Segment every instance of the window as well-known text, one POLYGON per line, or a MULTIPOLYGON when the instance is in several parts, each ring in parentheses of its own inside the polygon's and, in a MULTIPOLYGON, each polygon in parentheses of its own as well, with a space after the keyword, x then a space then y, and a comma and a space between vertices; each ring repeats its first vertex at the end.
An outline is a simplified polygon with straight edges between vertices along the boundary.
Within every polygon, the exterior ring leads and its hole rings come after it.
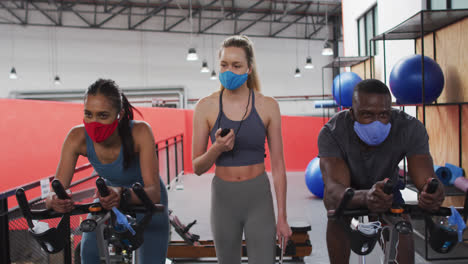
POLYGON ((464 0, 451 0, 451 5, 449 6, 453 9, 463 9, 468 8, 468 1, 464 0))
POLYGON ((428 3, 428 9, 434 10, 447 9, 447 0, 429 0, 428 3))
POLYGON ((376 34, 377 30, 377 6, 373 6, 373 7, 357 19, 358 33, 358 50, 359 56, 364 56, 375 55, 376 51, 374 47, 374 42, 370 43, 369 40, 373 38, 376 34))
POLYGON ((358 19, 358 27, 359 43, 358 47, 359 51, 359 55, 361 55, 365 53, 364 51, 366 46, 365 34, 361 32, 365 32, 365 26, 364 19, 360 19, 359 21, 358 19))
POLYGON ((427 0, 427 9, 429 10, 433 10, 452 9, 464 9, 468 8, 468 1, 464 0, 427 0))
MULTIPOLYGON (((366 31, 366 35, 365 37, 367 42, 375 36, 374 23, 373 12, 368 12, 366 15, 365 19, 366 31)), ((366 53, 367 55, 372 54, 368 43, 366 50, 366 53)))

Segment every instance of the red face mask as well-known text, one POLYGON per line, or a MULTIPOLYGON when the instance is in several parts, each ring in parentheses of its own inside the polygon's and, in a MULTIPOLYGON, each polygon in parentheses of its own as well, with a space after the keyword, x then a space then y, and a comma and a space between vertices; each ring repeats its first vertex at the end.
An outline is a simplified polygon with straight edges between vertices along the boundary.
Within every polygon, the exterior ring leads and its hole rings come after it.
POLYGON ((103 142, 104 141, 111 136, 113 132, 114 132, 118 125, 118 119, 116 119, 113 123, 109 124, 103 124, 98 122, 94 122, 86 123, 83 119, 84 126, 87 132, 91 139, 97 143, 103 142))

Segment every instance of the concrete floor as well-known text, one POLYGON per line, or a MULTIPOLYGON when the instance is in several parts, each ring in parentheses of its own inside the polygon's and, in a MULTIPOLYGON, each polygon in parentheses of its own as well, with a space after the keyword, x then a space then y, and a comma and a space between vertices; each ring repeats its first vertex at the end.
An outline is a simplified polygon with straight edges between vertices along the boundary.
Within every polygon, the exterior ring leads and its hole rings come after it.
MULTIPOLYGON (((288 185, 287 202, 288 221, 291 225, 296 222, 307 222, 312 228, 309 234, 313 249, 311 255, 304 258, 304 263, 324 264, 329 262, 328 254, 325 240, 326 224, 326 211, 321 200, 310 193, 305 184, 303 172, 287 172, 288 185)), ((202 176, 190 175, 184 175, 182 189, 178 191, 174 183, 169 193, 169 206, 184 224, 197 220, 197 224, 192 227, 191 232, 200 235, 200 240, 211 240, 212 238, 209 218, 210 204, 210 187, 213 174, 207 174, 202 176)), ((366 256, 366 263, 381 263, 380 258, 383 258, 382 250, 377 245, 371 254, 366 256)), ((460 261, 429 262, 416 253, 416 263, 468 263, 468 260, 460 261)), ((175 260, 174 263, 212 263, 216 261, 215 259, 202 259, 197 261, 175 260)), ((407 201, 415 200, 416 196, 414 192, 405 192, 404 196, 407 201)), ((349 263, 359 263, 358 256, 353 254, 349 263)), ((180 240, 178 233, 172 232, 172 240, 180 240)), ((272 182, 271 175, 269 175, 271 183, 272 182)))
MULTIPOLYGON (((190 175, 184 175, 183 182, 183 190, 176 190, 174 183, 169 193, 169 207, 180 220, 186 224, 196 219, 198 223, 192 227, 191 232, 200 236, 202 240, 212 240, 209 215, 210 207, 210 191, 213 174, 207 174, 202 176, 190 175)), ((288 222, 291 224, 295 222, 310 224, 313 230, 309 233, 311 240, 317 241, 325 239, 325 230, 321 227, 324 223, 320 223, 326 216, 322 201, 311 194, 303 182, 304 178, 302 173, 293 172, 295 173, 288 173, 288 198, 287 202, 288 218, 288 222), (312 209, 309 205, 313 205, 312 209)), ((328 263, 328 255, 326 251, 326 246, 312 241, 313 246, 312 255, 308 258, 315 263, 328 263)), ((180 237, 174 231, 172 234, 174 240, 180 240, 180 237)), ((274 197, 275 213, 276 215, 276 201, 273 188, 272 190, 274 197)), ((272 182, 271 175, 269 175, 271 184, 272 182)), ((181 263, 179 260, 175 263, 181 263)), ((183 262, 187 264, 192 262, 183 262)))

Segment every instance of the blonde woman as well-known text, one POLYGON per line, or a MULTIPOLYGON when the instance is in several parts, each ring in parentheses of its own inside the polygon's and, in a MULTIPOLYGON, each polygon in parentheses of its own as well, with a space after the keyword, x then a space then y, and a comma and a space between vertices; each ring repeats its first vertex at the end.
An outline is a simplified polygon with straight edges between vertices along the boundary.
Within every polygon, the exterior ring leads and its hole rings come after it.
POLYGON ((246 36, 233 36, 225 39, 219 53, 221 89, 214 93, 200 100, 195 109, 194 118, 192 159, 194 170, 197 175, 203 174, 216 164, 215 175, 212 181, 211 208, 211 225, 219 264, 239 264, 241 260, 242 235, 245 234, 249 264, 258 264, 273 263, 275 258, 276 236, 286 242, 292 233, 287 222, 286 205, 286 178, 281 131, 281 118, 278 104, 273 98, 261 95, 252 42, 246 36), (264 160, 265 156, 265 138, 268 138, 273 179, 277 201, 277 222, 275 222, 273 203, 269 180, 265 170, 264 160), (207 149, 209 136, 213 144, 207 149))

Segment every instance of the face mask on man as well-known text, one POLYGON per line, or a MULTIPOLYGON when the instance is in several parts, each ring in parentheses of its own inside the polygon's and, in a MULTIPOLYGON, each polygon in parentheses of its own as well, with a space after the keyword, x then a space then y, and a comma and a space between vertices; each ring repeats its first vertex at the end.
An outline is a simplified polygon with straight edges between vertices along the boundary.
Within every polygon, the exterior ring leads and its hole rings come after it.
POLYGON ((238 88, 244 84, 247 81, 248 77, 248 69, 246 73, 241 75, 237 74, 234 73, 230 71, 226 71, 219 74, 219 79, 221 83, 226 89, 230 90, 234 90, 238 88))
POLYGON ((362 141, 368 145, 372 146, 376 146, 380 144, 388 137, 391 127, 391 123, 384 124, 379 121, 375 121, 369 124, 362 124, 356 121, 354 123, 354 130, 358 136, 362 141))
POLYGON ((114 122, 110 124, 103 124, 98 122, 94 122, 86 123, 83 119, 84 126, 87 133, 94 142, 99 143, 104 141, 111 136, 117 127, 119 118, 116 118, 114 122))

